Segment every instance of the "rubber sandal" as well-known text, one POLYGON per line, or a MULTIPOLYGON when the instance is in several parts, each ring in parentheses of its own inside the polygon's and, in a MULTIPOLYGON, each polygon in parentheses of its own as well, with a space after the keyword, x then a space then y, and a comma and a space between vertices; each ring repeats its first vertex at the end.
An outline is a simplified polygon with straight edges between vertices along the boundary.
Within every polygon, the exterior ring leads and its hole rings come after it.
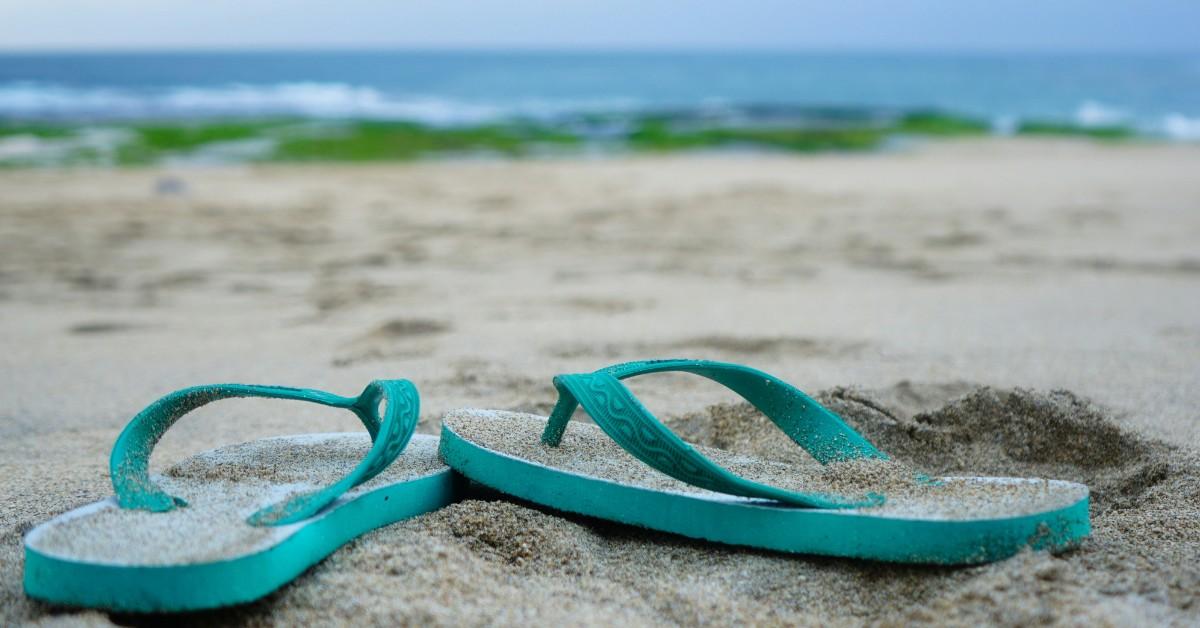
POLYGON ((406 380, 372 381, 358 397, 344 397, 316 390, 233 384, 192 387, 165 396, 135 416, 120 434, 111 452, 110 467, 115 496, 62 514, 34 528, 25 537, 24 588, 30 597, 57 604, 137 612, 198 610, 252 601, 277 589, 351 539, 378 527, 439 508, 455 500, 458 483, 450 470, 437 459, 436 437, 412 434, 418 419, 419 397, 415 387, 406 380), (148 469, 150 453, 165 431, 184 414, 213 401, 235 397, 263 397, 306 401, 354 411, 368 433, 310 434, 263 439, 197 454, 152 479, 148 469))
POLYGON ((518 498, 556 509, 716 542, 782 551, 908 563, 973 564, 1006 558, 1026 547, 1060 550, 1073 546, 1090 533, 1088 488, 1080 484, 1057 480, 969 477, 929 478, 894 462, 826 408, 782 380, 742 365, 690 360, 660 360, 617 365, 586 374, 560 375, 553 380, 560 397, 549 418, 503 411, 461 409, 445 416, 439 450, 444 461, 467 478, 518 498), (687 444, 656 419, 620 381, 636 375, 677 370, 710 378, 743 396, 814 459, 776 462, 687 444), (597 424, 567 423, 579 405, 597 424))

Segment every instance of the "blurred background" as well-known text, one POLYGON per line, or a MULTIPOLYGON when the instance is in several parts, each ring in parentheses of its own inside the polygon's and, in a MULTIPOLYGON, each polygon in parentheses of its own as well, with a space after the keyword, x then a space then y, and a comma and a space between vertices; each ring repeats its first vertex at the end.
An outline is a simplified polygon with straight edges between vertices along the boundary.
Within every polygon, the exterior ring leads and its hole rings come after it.
POLYGON ((9 0, 0 10, 0 165, 109 165, 286 161, 372 161, 436 156, 555 155, 638 151, 753 150, 793 151, 874 150, 929 136, 1029 135, 1200 140, 1196 5, 1166 0, 1135 4, 1067 1, 1036 7, 1010 2, 924 0, 896 3, 745 2, 619 2, 599 7, 587 2, 415 2, 390 6, 365 0, 332 5, 316 2, 160 2, 71 0, 50 5, 9 0))
MULTIPOLYGON (((903 2, 470 2, 60 1, 9 1, 0 3, 0 321, 10 429, 93 428, 100 444, 137 406, 165 390, 212 380, 265 381, 355 390, 372 378, 399 373, 420 381, 432 430, 441 411, 464 404, 544 410, 550 375, 636 358, 692 355, 755 364, 811 388, 924 382, 1070 389, 1112 405, 1141 427, 1178 438, 1196 436, 1200 238, 1200 4, 1166 0, 1132 3, 911 0, 903 2), (42 396, 42 381, 70 381, 66 401, 42 396)), ((197 422, 183 438, 218 442, 295 425, 295 416, 264 408, 263 418, 217 433, 197 422)), ((687 381, 644 391, 670 411, 689 411, 725 393, 687 381)))

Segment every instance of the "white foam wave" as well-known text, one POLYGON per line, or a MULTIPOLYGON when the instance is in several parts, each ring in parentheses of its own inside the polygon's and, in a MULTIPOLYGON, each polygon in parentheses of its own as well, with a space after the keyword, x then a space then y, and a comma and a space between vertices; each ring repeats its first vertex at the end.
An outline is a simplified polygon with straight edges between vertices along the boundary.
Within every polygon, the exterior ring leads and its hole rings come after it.
POLYGON ((126 129, 92 127, 82 129, 68 137, 54 138, 43 138, 27 134, 22 134, 0 137, 0 163, 53 165, 62 163, 72 155, 86 152, 92 156, 91 162, 101 164, 116 163, 116 152, 121 145, 132 139, 132 132, 126 129))
POLYGON ((135 109, 139 104, 139 100, 115 90, 99 88, 95 89, 77 89, 21 83, 0 86, 0 115, 22 116, 45 115, 61 115, 97 111, 121 111, 135 109))
POLYGON ((20 118, 98 118, 105 119, 161 117, 297 115, 305 117, 399 119, 442 125, 481 123, 511 117, 541 118, 583 110, 629 110, 637 105, 627 98, 588 102, 529 100, 504 104, 471 102, 418 94, 406 95, 389 94, 375 88, 338 83, 299 82, 265 85, 231 84, 214 87, 183 86, 157 90, 125 90, 109 88, 80 88, 26 82, 0 85, 0 116, 20 118))
POLYGON ((1164 117, 1162 125, 1162 130, 1164 135, 1171 139, 1179 141, 1200 141, 1200 117, 1190 117, 1177 113, 1173 113, 1164 117))
POLYGON ((1076 121, 1080 126, 1093 128, 1098 127, 1115 126, 1127 123, 1131 117, 1123 110, 1093 101, 1086 101, 1076 110, 1075 117, 1076 121))
POLYGON ((198 113, 232 115, 248 115, 292 114, 315 117, 389 118, 417 120, 434 124, 446 124, 479 122, 500 117, 507 112, 498 107, 450 101, 433 97, 389 98, 375 88, 337 84, 314 83, 290 83, 266 86, 235 85, 217 89, 187 87, 174 90, 155 100, 152 106, 164 111, 183 114, 198 113))

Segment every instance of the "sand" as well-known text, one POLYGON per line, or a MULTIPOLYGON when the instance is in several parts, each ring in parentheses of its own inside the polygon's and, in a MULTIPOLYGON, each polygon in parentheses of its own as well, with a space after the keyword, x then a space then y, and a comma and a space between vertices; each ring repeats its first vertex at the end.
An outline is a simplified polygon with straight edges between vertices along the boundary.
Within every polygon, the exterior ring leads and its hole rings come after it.
MULTIPOLYGON (((666 623, 875 624, 1194 624, 1200 620, 1200 487, 1194 443, 1200 440, 1200 254, 1200 147, 1021 141, 938 143, 895 154, 803 157, 708 156, 598 160, 102 171, 0 172, 0 624, 133 621, 128 617, 44 607, 20 594, 20 537, 36 523, 108 495, 107 451, 127 418, 166 391, 207 382, 232 381, 307 386, 353 395, 374 377, 409 377, 422 389, 422 432, 436 433, 439 417, 452 408, 479 407, 545 414, 555 400, 549 377, 626 359, 675 356, 736 360, 771 372, 816 395, 899 461, 933 472, 1061 478, 1090 485, 1095 535, 1079 549, 1059 556, 1033 552, 989 566, 960 569, 911 568, 730 549, 542 511, 482 491, 464 503, 364 536, 260 604, 185 619, 245 624, 356 623, 645 625, 666 623), (169 175, 184 185, 156 193, 156 181, 169 175)), ((750 455, 784 457, 768 423, 747 416, 728 392, 699 378, 661 374, 631 384, 647 405, 693 442, 750 455)), ((241 400, 208 405, 178 423, 155 450, 159 471, 197 451, 266 436, 361 429, 345 412, 279 402, 241 400)))
MULTIPOLYGON (((33 531, 25 542, 42 553, 90 563, 132 565, 171 565, 213 562, 241 557, 273 547, 298 531, 302 525, 251 526, 245 520, 262 508, 300 494, 314 492, 339 480, 360 463, 371 447, 370 437, 364 433, 311 434, 261 439, 202 452, 169 467, 163 475, 154 479, 166 493, 185 500, 188 506, 161 513, 119 508, 113 498, 82 508, 33 531)), ((386 485, 428 477, 447 468, 437 458, 437 437, 416 434, 403 453, 380 474, 343 494, 344 499, 353 499, 386 485)))

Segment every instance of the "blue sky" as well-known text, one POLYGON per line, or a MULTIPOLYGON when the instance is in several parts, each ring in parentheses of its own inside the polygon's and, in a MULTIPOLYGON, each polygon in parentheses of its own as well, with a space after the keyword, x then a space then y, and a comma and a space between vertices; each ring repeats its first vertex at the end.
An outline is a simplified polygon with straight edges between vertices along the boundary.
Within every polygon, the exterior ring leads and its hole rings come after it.
POLYGON ((0 49, 305 48, 346 47, 580 49, 813 49, 1065 51, 1200 51, 1200 0, 1050 0, 1018 2, 1007 0, 692 0, 0 0, 0 49))

